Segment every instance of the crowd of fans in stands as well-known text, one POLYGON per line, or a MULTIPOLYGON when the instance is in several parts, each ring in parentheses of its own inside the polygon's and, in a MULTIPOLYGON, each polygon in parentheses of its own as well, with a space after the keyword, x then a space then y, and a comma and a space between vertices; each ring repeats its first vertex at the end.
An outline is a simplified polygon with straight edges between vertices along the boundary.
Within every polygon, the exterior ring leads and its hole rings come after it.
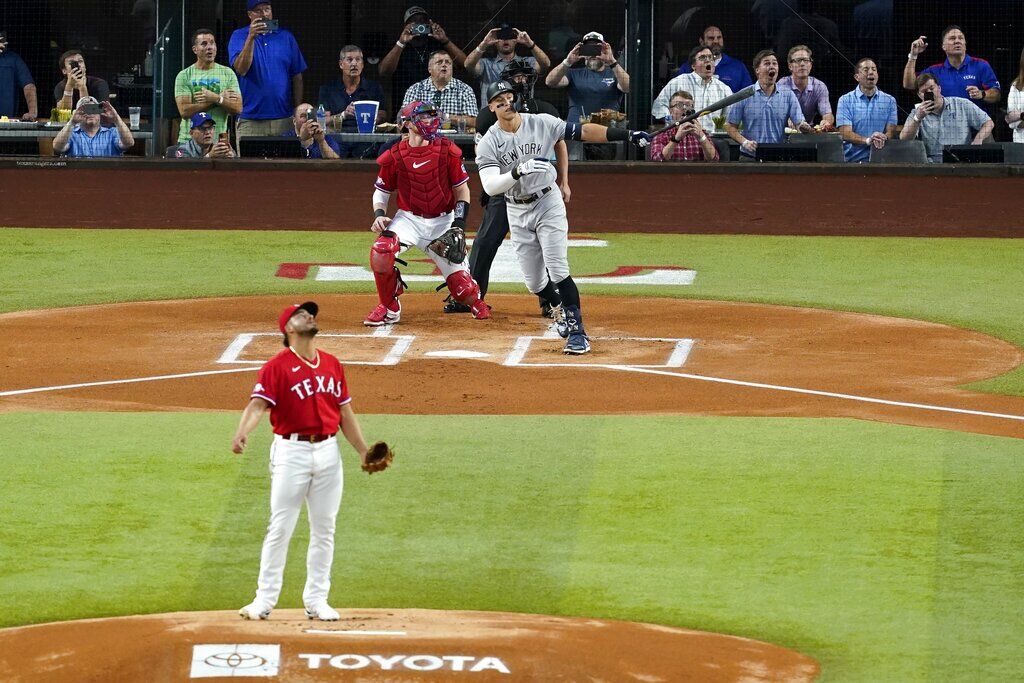
MULTIPOLYGON (((748 66, 725 53, 725 36, 718 26, 708 26, 680 69, 654 98, 650 113, 663 129, 652 141, 650 160, 716 162, 723 157, 711 136, 724 133, 739 147, 741 160, 755 159, 759 145, 783 142, 790 131, 808 134, 839 133, 847 162, 863 162, 893 139, 922 139, 929 159, 941 162, 944 145, 979 144, 990 139, 994 125, 988 108, 1003 102, 1003 88, 987 60, 968 55, 966 37, 958 26, 948 26, 940 36, 945 61, 919 70, 918 59, 928 48, 924 35, 911 42, 901 85, 916 94, 919 103, 902 118, 895 97, 878 89, 878 63, 868 56, 860 59, 851 72, 855 87, 839 97, 834 110, 828 85, 813 75, 814 54, 808 45, 794 45, 784 57, 788 75, 781 77, 783 55, 768 49, 759 52, 748 66), (727 109, 684 121, 688 114, 752 85, 753 95, 727 109)), ((275 20, 272 4, 266 0, 247 0, 248 25, 233 31, 228 44, 227 66, 217 63, 218 47, 213 30, 199 28, 190 35, 195 62, 176 75, 174 94, 181 120, 177 141, 165 154, 179 158, 235 157, 239 139, 249 136, 286 136, 295 138, 306 158, 366 157, 377 149, 371 142, 344 141, 335 133, 356 133, 354 102, 377 101, 377 124, 389 120, 383 85, 363 76, 364 60, 360 46, 347 44, 339 52, 340 79, 320 87, 315 106, 304 99, 303 75, 308 66, 294 35, 275 20), (228 139, 230 118, 234 119, 235 140, 228 139)), ((600 32, 589 32, 555 65, 528 32, 505 24, 494 28, 466 55, 423 7, 412 6, 404 14, 400 35, 379 65, 379 74, 392 80, 395 108, 417 100, 432 104, 452 129, 471 130, 485 104, 483 92, 516 59, 535 71, 549 87, 568 89, 568 121, 586 120, 595 112, 621 109, 622 95, 630 91, 630 76, 600 32), (476 80, 475 87, 454 76, 457 68, 476 80)), ((89 75, 82 51, 70 50, 60 57, 61 80, 53 90, 57 109, 74 110, 71 118, 54 140, 54 152, 71 156, 117 156, 135 144, 131 131, 108 101, 110 88, 104 80, 89 75)), ((29 122, 39 117, 38 96, 31 74, 19 56, 7 49, 7 38, 0 30, 0 116, 14 111, 20 89, 28 109, 21 118, 29 122)), ((1005 101, 1007 121, 1015 142, 1024 142, 1024 54, 1005 101)), ((573 159, 600 158, 604 151, 580 144, 570 151, 573 159)))

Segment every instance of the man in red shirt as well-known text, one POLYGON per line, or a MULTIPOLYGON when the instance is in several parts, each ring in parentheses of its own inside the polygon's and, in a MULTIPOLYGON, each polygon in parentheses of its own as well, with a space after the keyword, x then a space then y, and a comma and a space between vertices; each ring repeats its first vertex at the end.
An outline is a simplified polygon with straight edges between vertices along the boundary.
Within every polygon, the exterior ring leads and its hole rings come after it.
POLYGON ((411 244, 417 246, 432 259, 444 278, 453 299, 469 307, 476 319, 490 318, 489 308, 481 299, 479 287, 470 275, 467 258, 455 264, 426 247, 452 227, 464 233, 470 198, 467 173, 458 147, 439 134, 440 119, 436 107, 421 101, 414 101, 403 107, 400 116, 401 125, 408 133, 408 138, 393 146, 378 158, 379 172, 372 199, 375 216, 371 229, 378 237, 371 249, 370 258, 380 302, 363 322, 369 327, 400 322, 401 307, 398 298, 404 291, 404 283, 395 264, 397 255, 411 244), (398 191, 398 210, 393 219, 386 216, 391 193, 398 191))
POLYGON ((256 598, 238 612, 245 619, 267 619, 280 596, 288 547, 303 501, 307 504, 310 529, 307 576, 303 597, 308 619, 337 620, 340 616, 328 603, 336 518, 342 496, 343 476, 336 434, 340 430, 365 464, 368 449, 352 406, 342 365, 335 356, 319 350, 315 346, 317 303, 309 302, 285 308, 278 319, 286 347, 262 367, 232 442, 233 453, 241 454, 246 447, 249 435, 269 408, 274 437, 270 452, 271 486, 271 516, 262 550, 256 598))
POLYGON ((706 161, 713 162, 719 160, 719 154, 713 142, 703 129, 699 119, 685 123, 678 123, 685 116, 694 111, 694 98, 688 91, 679 90, 671 96, 669 110, 676 126, 657 135, 651 140, 650 161, 706 161))

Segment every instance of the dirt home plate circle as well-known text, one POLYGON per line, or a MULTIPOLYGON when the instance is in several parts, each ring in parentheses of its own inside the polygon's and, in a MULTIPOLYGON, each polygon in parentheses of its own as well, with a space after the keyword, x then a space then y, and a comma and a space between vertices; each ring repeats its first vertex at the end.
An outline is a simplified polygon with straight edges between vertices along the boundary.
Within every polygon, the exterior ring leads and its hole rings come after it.
POLYGON ((341 621, 328 623, 308 621, 301 610, 276 610, 268 621, 242 621, 235 612, 195 612, 62 622, 0 630, 0 676, 5 680, 60 681, 185 681, 208 678, 247 677, 294 681, 454 681, 634 680, 639 681, 812 681, 820 669, 812 658, 775 645, 738 637, 642 623, 495 612, 421 610, 343 609, 341 621))

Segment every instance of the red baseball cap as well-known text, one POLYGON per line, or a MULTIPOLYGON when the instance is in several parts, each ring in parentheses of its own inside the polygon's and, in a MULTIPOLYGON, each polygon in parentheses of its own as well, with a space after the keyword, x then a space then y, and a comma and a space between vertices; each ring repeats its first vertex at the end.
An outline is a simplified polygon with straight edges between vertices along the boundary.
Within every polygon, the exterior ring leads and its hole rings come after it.
POLYGON ((304 310, 314 317, 318 314, 318 305, 314 302, 308 301, 301 304, 294 304, 287 307, 282 311, 279 317, 279 329, 284 334, 286 325, 290 318, 299 310, 304 310))

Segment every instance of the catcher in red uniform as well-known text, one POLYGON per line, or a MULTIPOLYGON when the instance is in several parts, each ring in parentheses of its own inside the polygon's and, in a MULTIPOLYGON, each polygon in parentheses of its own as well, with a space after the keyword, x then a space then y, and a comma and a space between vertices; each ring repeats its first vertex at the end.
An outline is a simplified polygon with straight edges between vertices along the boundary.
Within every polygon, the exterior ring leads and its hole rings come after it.
POLYGON ((408 138, 393 146, 378 158, 379 170, 372 199, 375 218, 370 229, 379 236, 371 247, 370 258, 380 302, 363 322, 368 327, 400 322, 401 313, 399 298, 406 288, 396 264, 398 253, 412 245, 417 246, 433 260, 443 276, 452 298, 470 307, 475 319, 490 318, 489 308, 480 297, 480 289, 470 274, 466 257, 465 226, 469 205, 468 174, 463 163, 461 150, 438 133, 440 118, 435 107, 422 101, 413 101, 400 111, 400 125, 408 134, 408 138), (392 219, 386 215, 391 193, 398 191, 398 210, 392 219))

